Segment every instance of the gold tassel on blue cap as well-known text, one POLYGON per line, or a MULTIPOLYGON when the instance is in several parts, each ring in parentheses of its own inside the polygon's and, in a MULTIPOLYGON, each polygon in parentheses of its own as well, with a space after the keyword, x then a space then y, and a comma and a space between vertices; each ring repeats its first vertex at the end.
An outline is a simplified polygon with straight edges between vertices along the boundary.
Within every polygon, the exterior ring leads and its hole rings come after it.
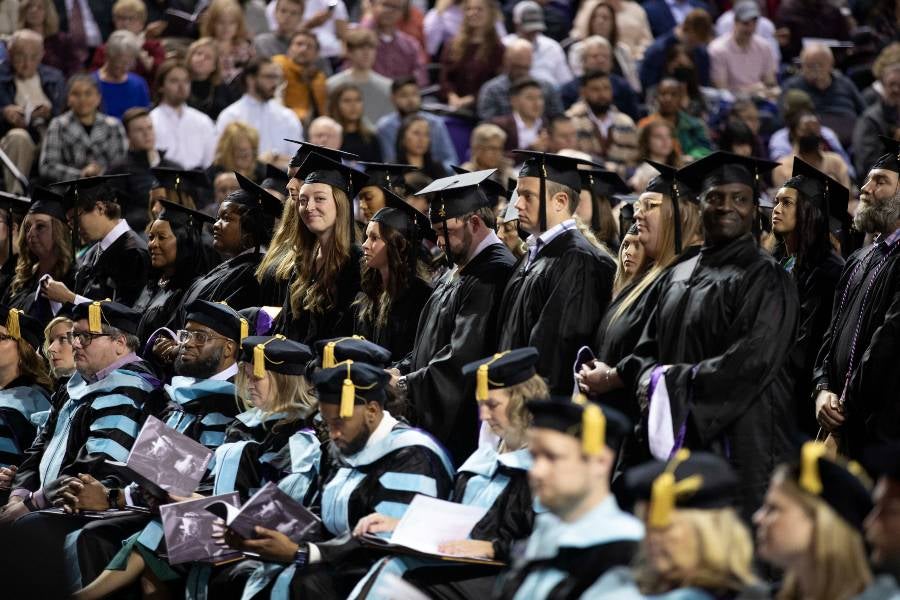
POLYGON ((648 521, 649 526, 655 528, 664 528, 670 525, 678 497, 695 492, 702 487, 703 479, 701 475, 692 475, 677 483, 675 473, 678 466, 690 457, 689 450, 682 448, 677 451, 674 457, 670 460, 665 469, 654 481, 652 485, 648 521))
POLYGON ((802 489, 814 495, 818 495, 822 492, 823 488, 818 465, 818 460, 826 455, 828 451, 824 443, 816 442, 808 442, 803 445, 801 452, 801 457, 800 474, 798 483, 802 489))
POLYGON ((254 347, 253 354, 253 376, 260 379, 265 377, 265 359, 264 344, 258 344, 254 347))
POLYGON ((19 315, 22 311, 15 309, 10 309, 8 313, 6 328, 9 335, 15 339, 21 339, 21 330, 20 326, 19 315))
POLYGON ((346 361, 347 371, 347 375, 343 382, 341 391, 340 410, 339 414, 340 418, 350 418, 353 416, 355 399, 355 386, 352 380, 351 373, 352 360, 346 361))
POLYGON ((93 301, 88 308, 88 320, 89 332, 98 334, 102 332, 102 322, 101 301, 93 301))
POLYGON ((492 382, 495 386, 502 386, 502 383, 493 382, 489 378, 489 368, 491 364, 510 352, 511 351, 505 351, 496 354, 489 360, 479 366, 476 372, 476 401, 486 401, 489 396, 489 387, 492 382))
POLYGON ((593 403, 587 402, 584 406, 582 416, 582 450, 585 455, 590 456, 597 456, 601 454, 605 444, 605 437, 606 421, 605 416, 599 406, 593 403))
POLYGON ((242 343, 244 339, 249 336, 249 323, 247 319, 242 317, 240 320, 240 340, 242 343))

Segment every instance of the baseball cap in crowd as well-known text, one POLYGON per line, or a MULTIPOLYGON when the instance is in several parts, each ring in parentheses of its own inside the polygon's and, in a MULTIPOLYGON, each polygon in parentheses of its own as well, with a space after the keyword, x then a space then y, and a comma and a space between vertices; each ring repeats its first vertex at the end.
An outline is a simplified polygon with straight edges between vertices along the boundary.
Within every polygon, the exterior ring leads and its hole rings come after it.
POLYGON ((760 10, 756 0, 741 0, 735 4, 733 8, 734 18, 735 21, 745 23, 751 21, 760 17, 760 10))
POLYGON ((524 0, 515 5, 513 11, 513 20, 518 29, 524 33, 541 32, 546 31, 546 26, 544 20, 544 13, 540 4, 533 0, 524 0))

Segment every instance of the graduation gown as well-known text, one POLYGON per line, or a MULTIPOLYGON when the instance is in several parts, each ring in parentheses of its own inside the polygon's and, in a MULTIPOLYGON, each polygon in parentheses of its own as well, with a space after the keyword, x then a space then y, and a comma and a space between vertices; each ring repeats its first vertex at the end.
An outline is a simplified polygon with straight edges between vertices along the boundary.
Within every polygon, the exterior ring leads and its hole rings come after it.
POLYGON ((163 288, 157 281, 149 281, 132 307, 143 314, 138 327, 137 336, 142 343, 146 343, 151 335, 158 329, 164 327, 175 330, 181 325, 177 321, 177 310, 185 292, 184 288, 175 288, 171 283, 163 288))
POLYGON ((364 319, 355 309, 354 326, 354 334, 361 335, 370 341, 390 351, 392 357, 396 360, 400 360, 411 352, 415 341, 416 329, 423 308, 432 292, 431 285, 415 276, 410 283, 409 287, 405 290, 392 302, 385 326, 377 326, 372 318, 364 319))
POLYGON ((848 259, 838 284, 830 327, 827 331, 816 362, 814 384, 823 385, 840 397, 844 393, 846 421, 839 431, 844 449, 852 458, 859 459, 864 446, 900 438, 900 405, 895 401, 900 387, 900 372, 898 360, 900 353, 900 229, 891 235, 854 253, 848 259))
MULTIPOLYGON (((38 296, 39 288, 39 277, 34 277, 15 293, 12 292, 11 281, 9 286, 0 300, 0 304, 21 310, 30 316, 38 320, 44 325, 48 324, 54 316, 48 299, 38 296)), ((76 270, 73 265, 61 280, 70 290, 74 286, 76 270)))
POLYGON ((548 600, 577 598, 609 569, 630 564, 644 535, 644 525, 637 519, 619 508, 614 497, 611 495, 575 522, 567 523, 550 513, 543 513, 537 517, 534 530, 528 541, 523 555, 517 559, 502 581, 494 598, 508 600, 548 600))
POLYGON ((354 326, 352 305, 360 289, 361 282, 360 263, 362 251, 358 245, 352 245, 350 251, 350 256, 341 268, 336 281, 335 305, 320 313, 313 313, 304 309, 295 315, 290 302, 290 290, 285 297, 283 307, 274 324, 273 333, 280 333, 288 338, 305 344, 312 347, 315 341, 352 335, 354 326))
POLYGON ((0 391, 0 466, 19 465, 25 452, 31 445, 35 437, 38 423, 33 422, 40 419, 40 414, 50 410, 49 392, 29 379, 19 376, 0 391))
MULTIPOLYGON (((823 339, 830 324, 834 296, 845 261, 834 252, 830 252, 822 261, 813 265, 801 265, 794 268, 792 272, 798 291, 800 306, 800 316, 798 337, 790 356, 790 360, 794 389, 793 395, 797 411, 796 420, 798 428, 806 435, 814 438, 817 434, 819 426, 815 418, 815 403, 813 395, 814 387, 812 383, 815 361, 823 339)), ((777 252, 773 255, 779 260, 783 259, 783 252, 777 252)))
POLYGON ((282 306, 289 293, 290 280, 283 280, 276 278, 275 272, 277 265, 270 265, 263 275, 260 282, 260 293, 259 306, 282 306))
MULTIPOLYGON (((534 521, 534 505, 527 478, 527 472, 531 464, 531 456, 527 449, 501 454, 489 445, 482 445, 459 469, 451 498, 454 502, 488 509, 487 513, 473 528, 469 539, 492 541, 495 561, 506 562, 510 561, 512 544, 516 541, 525 539, 531 534, 534 521)), ((376 563, 365 577, 356 587, 350 598, 372 600, 390 598, 381 588, 388 574, 402 577, 423 591, 430 597, 488 598, 502 567, 468 564, 403 556, 388 556, 376 563)))
POLYGON ((198 299, 216 302, 225 302, 236 311, 257 305, 259 294, 259 285, 254 274, 263 254, 249 250, 222 262, 207 273, 194 280, 184 293, 179 306, 176 326, 183 327, 187 314, 186 307, 198 299))
POLYGON ((94 244, 84 254, 80 260, 73 291, 76 294, 94 300, 109 299, 132 307, 146 284, 149 271, 149 255, 146 243, 139 235, 129 229, 116 239, 105 251, 101 251, 99 243, 94 244))
POLYGON ((421 312, 412 354, 397 366, 406 375, 407 389, 408 417, 412 424, 427 430, 447 447, 457 465, 476 448, 479 423, 474 395, 474 382, 464 382, 461 373, 463 365, 489 355, 497 349, 494 331, 500 297, 515 261, 514 257, 501 242, 487 246, 461 269, 452 269, 441 278, 421 312))
POLYGON ((727 458, 737 470, 741 482, 737 495, 742 501, 743 515, 748 519, 762 501, 773 468, 793 454, 794 409, 788 357, 796 337, 799 307, 796 289, 791 277, 771 256, 758 248, 752 236, 748 234, 717 247, 704 247, 698 256, 667 271, 656 284, 660 289, 659 300, 632 355, 620 363, 620 376, 630 389, 636 390, 639 382, 650 376, 655 394, 651 394, 649 421, 657 410, 659 429, 670 433, 674 446, 715 452, 727 458))
POLYGON ((614 262, 591 245, 576 228, 562 232, 541 248, 532 262, 528 263, 528 252, 520 258, 506 287, 500 311, 502 325, 497 350, 504 350, 533 346, 540 352, 536 371, 547 379, 552 393, 567 395, 572 393, 574 386, 573 366, 578 349, 593 344, 603 315, 610 300, 615 268, 614 262))

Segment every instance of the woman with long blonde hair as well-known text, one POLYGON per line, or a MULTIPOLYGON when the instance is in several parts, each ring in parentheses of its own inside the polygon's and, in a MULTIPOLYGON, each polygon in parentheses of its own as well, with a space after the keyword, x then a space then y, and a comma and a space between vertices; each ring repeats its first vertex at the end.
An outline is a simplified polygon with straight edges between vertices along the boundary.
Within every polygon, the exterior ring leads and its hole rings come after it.
POLYGON ((775 599, 780 600, 848 600, 863 592, 872 580, 872 574, 868 565, 862 531, 864 519, 872 509, 871 483, 859 465, 830 456, 824 444, 808 441, 802 448, 798 462, 776 468, 763 504, 753 516, 760 558, 785 571, 784 578, 775 599))
POLYGON ((299 190, 297 202, 299 221, 294 242, 295 270, 285 302, 276 322, 274 330, 292 339, 311 344, 319 340, 351 335, 353 331, 352 304, 360 290, 360 262, 362 252, 356 241, 355 223, 352 200, 365 180, 365 174, 314 152, 308 155, 293 178, 303 182, 299 190))

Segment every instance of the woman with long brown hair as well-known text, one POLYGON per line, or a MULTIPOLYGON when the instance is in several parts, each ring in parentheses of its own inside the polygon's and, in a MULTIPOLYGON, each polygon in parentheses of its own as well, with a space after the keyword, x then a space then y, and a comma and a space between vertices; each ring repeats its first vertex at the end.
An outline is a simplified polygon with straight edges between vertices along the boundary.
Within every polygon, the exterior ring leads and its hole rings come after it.
POLYGON ((422 241, 427 238, 436 241, 429 219, 390 191, 382 188, 387 206, 379 210, 368 223, 363 246, 364 259, 362 264, 361 291, 355 302, 354 332, 389 350, 396 361, 407 355, 413 348, 419 316, 431 293, 430 276, 419 259, 422 241))
POLYGON ((35 188, 32 195, 33 201, 23 222, 17 239, 18 257, 14 277, 9 287, 3 294, 2 302, 11 308, 18 308, 45 324, 53 318, 49 302, 42 296, 35 296, 43 275, 49 275, 55 280, 64 282, 69 288, 74 287, 75 263, 70 230, 66 223, 66 211, 59 195, 43 188, 35 188))
POLYGON ((184 63, 187 67, 191 81, 191 89, 188 105, 206 114, 215 121, 223 109, 238 99, 239 95, 223 82, 219 65, 219 50, 215 40, 210 37, 202 37, 189 45, 186 53, 184 63))
POLYGON ((363 161, 378 162, 382 160, 381 146, 373 126, 364 116, 363 93, 359 86, 353 83, 344 83, 337 86, 329 93, 327 101, 327 112, 342 127, 342 141, 341 150, 358 155, 363 161))
POLYGON ((238 2, 234 0, 213 0, 200 19, 200 33, 202 37, 209 37, 215 40, 218 50, 218 67, 224 82, 229 85, 239 74, 242 68, 254 54, 250 41, 250 35, 247 29, 243 10, 238 2))
POLYGON ((319 340, 351 335, 353 330, 352 305, 360 288, 360 260, 363 253, 357 244, 352 200, 365 180, 365 174, 313 152, 306 158, 294 177, 302 181, 297 202, 299 221, 294 245, 296 258, 294 275, 282 309, 273 330, 290 338, 310 345, 319 340))
POLYGON ((439 61, 441 65, 440 76, 441 96, 453 109, 474 108, 476 98, 479 90, 484 83, 499 74, 503 63, 504 47, 496 31, 496 24, 500 17, 499 8, 495 0, 463 0, 463 23, 458 33, 444 48, 439 61))

